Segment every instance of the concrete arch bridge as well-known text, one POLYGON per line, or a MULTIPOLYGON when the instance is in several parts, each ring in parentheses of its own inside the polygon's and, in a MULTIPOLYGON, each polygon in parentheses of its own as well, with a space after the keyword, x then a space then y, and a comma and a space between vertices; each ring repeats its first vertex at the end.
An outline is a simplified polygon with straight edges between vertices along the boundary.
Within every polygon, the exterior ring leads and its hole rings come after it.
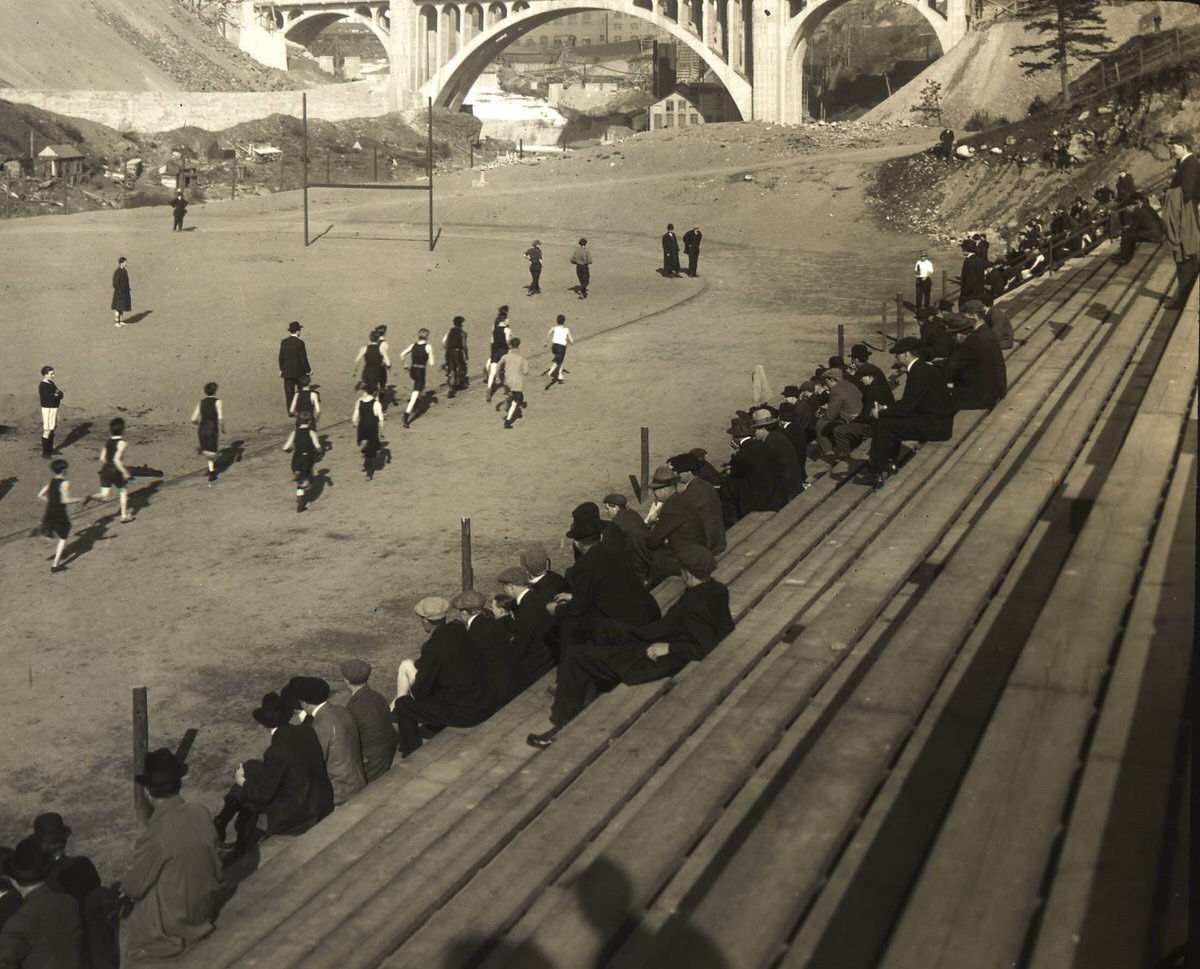
MULTIPOLYGON (((795 124, 804 118, 802 66, 807 43, 822 20, 850 0, 358 0, 252 0, 258 20, 281 30, 287 39, 306 45, 331 23, 345 19, 365 24, 379 37, 389 55, 393 90, 398 107, 417 107, 430 97, 436 104, 451 108, 459 107, 474 81, 507 46, 549 21, 580 11, 613 11, 640 17, 694 50, 724 86, 743 118, 795 124)), ((932 28, 944 53, 962 39, 968 29, 967 0, 899 0, 918 10, 932 28)))

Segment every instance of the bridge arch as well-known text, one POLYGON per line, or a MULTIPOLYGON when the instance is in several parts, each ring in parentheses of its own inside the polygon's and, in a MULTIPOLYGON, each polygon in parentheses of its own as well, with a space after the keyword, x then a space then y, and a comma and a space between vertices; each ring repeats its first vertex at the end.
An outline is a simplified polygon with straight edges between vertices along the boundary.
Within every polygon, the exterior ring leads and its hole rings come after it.
POLYGON ((308 47, 322 31, 334 23, 344 20, 367 26, 376 37, 387 54, 390 63, 392 56, 392 48, 388 20, 386 11, 376 18, 369 7, 361 7, 335 10, 306 12, 292 11, 278 16, 277 25, 287 40, 308 47))
MULTIPOLYGON (((613 11, 636 16, 656 26, 696 52, 726 90, 743 120, 752 117, 752 88, 749 80, 695 34, 669 16, 665 8, 676 5, 670 0, 659 0, 652 8, 648 0, 592 0, 582 4, 577 0, 542 0, 534 6, 518 1, 510 7, 494 1, 487 4, 484 29, 468 39, 464 33, 460 48, 435 71, 433 58, 427 58, 420 86, 420 99, 432 98, 435 104, 453 109, 460 107, 472 84, 493 60, 505 49, 530 31, 567 14, 590 11, 613 11)), ((469 16, 463 19, 468 30, 472 22, 469 16)), ((445 41, 437 37, 433 42, 443 46, 445 41)), ((420 47, 429 48, 429 39, 420 47)), ((430 26, 431 17, 422 22, 430 26)))

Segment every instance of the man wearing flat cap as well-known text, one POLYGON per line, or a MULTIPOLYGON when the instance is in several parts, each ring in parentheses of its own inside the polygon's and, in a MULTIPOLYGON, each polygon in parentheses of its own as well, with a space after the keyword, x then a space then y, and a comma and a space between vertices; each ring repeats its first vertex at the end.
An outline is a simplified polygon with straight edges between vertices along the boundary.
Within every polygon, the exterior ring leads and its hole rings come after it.
POLYGON ((27 837, 5 858, 0 873, 13 885, 22 902, 0 929, 0 967, 45 967, 49 969, 83 969, 83 935, 81 919, 75 902, 68 896, 52 889, 47 882, 53 862, 51 855, 34 837, 27 837))
POLYGON ((446 622, 451 603, 440 597, 428 597, 417 604, 415 611, 428 637, 415 664, 416 674, 406 695, 399 696, 392 706, 399 732, 399 751, 406 758, 422 746, 422 725, 437 731, 446 727, 470 727, 483 722, 496 709, 483 660, 463 624, 446 622))
POLYGON ((955 406, 959 410, 990 410, 1006 395, 1007 387, 1006 363, 996 335, 986 323, 984 306, 976 300, 963 306, 971 327, 968 333, 946 361, 946 374, 953 389, 955 406))
POLYGON ((597 504, 588 501, 574 509, 572 525, 566 534, 581 557, 565 572, 566 588, 547 605, 547 612, 560 623, 560 639, 563 651, 575 644, 595 642, 597 628, 605 621, 615 620, 635 625, 647 623, 660 617, 658 603, 638 579, 621 549, 602 540, 603 526, 597 504))
POLYGON ((589 684, 604 693, 621 683, 635 685, 670 677, 691 662, 703 660, 734 628, 727 588, 711 576, 716 567, 716 559, 705 547, 692 545, 679 550, 679 558, 685 591, 659 621, 639 626, 608 622, 597 644, 576 646, 564 652, 551 714, 552 729, 542 734, 530 734, 526 742, 541 749, 551 745, 560 729, 584 708, 589 684))
POLYGON ((985 322, 995 335, 999 346, 1001 350, 1007 350, 1012 348, 1014 344, 1014 333, 1010 319, 1004 307, 998 303, 988 308, 982 301, 974 300, 964 304, 962 311, 969 328, 971 317, 983 315, 985 322))
POLYGON ((213 931, 222 874, 212 817, 204 806, 186 803, 180 794, 182 780, 189 768, 169 750, 164 747, 146 754, 143 772, 134 778, 144 788, 153 808, 153 814, 138 840, 130 867, 120 880, 121 893, 132 902, 132 910, 120 927, 122 966, 136 964, 137 959, 156 959, 177 955, 213 931))
POLYGON ((695 507, 678 493, 679 478, 669 466, 665 465, 656 469, 649 484, 654 501, 645 518, 650 529, 647 539, 647 547, 651 555, 649 583, 652 587, 666 577, 680 574, 678 554, 681 549, 693 545, 705 547, 705 532, 703 520, 695 507))
POLYGON ((920 359, 920 341, 914 337, 906 337, 896 342, 890 349, 907 374, 902 398, 890 407, 876 406, 866 481, 878 491, 888 474, 893 473, 901 441, 945 441, 952 436, 954 405, 942 371, 920 359))
POLYGON ((488 598, 476 590, 466 590, 451 600, 452 607, 458 610, 471 641, 482 659, 496 710, 508 703, 522 689, 520 657, 512 646, 512 621, 500 622, 487 607, 488 598))
POLYGON ((368 681, 373 668, 365 660, 354 658, 341 663, 339 671, 350 693, 345 707, 353 719, 357 729, 364 777, 368 784, 384 774, 392 765, 397 745, 397 738, 394 721, 387 700, 380 693, 369 686, 368 681))
POLYGON ((335 808, 343 804, 366 785, 359 735, 354 718, 345 708, 329 702, 331 689, 328 682, 318 677, 295 677, 292 681, 293 692, 310 720, 320 742, 328 776, 333 787, 335 808))
POLYGON ((690 452, 684 452, 670 458, 667 462, 679 477, 679 494, 699 512, 704 526, 705 546, 716 555, 723 553, 727 546, 724 521, 720 498, 717 489, 697 475, 702 461, 690 452))
POLYGON ((604 508, 609 518, 608 529, 621 531, 626 556, 640 582, 646 583, 649 573, 650 553, 646 546, 646 540, 649 534, 649 528, 641 516, 628 507, 627 499, 624 494, 614 492, 605 496, 603 500, 604 508))

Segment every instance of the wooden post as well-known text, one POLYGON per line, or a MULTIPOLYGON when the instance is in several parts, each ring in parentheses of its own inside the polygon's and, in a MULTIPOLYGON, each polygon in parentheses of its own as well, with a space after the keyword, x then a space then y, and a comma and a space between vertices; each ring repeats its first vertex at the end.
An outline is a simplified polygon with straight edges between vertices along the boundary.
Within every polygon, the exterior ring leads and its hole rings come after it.
POLYGON ((236 199, 238 175, 238 163, 236 155, 236 147, 235 149, 235 156, 233 162, 231 178, 231 199, 236 199))
POLYGON ((461 518, 462 589, 462 591, 469 591, 473 589, 472 546, 471 541, 471 518, 461 518))
MULTIPOLYGON (((302 117, 303 121, 302 152, 304 228, 304 243, 306 248, 309 244, 309 214, 308 195, 309 177, 308 170, 309 162, 308 139, 307 95, 305 91, 302 95, 302 117)), ((235 171, 236 169, 236 149, 235 151, 235 171)))
POLYGON ((432 98, 427 98, 428 122, 427 145, 427 165, 428 187, 429 251, 433 251, 435 246, 434 227, 434 173, 433 150, 433 121, 432 98))
POLYGON ((650 478, 650 458, 649 427, 641 427, 641 488, 643 495, 646 494, 648 485, 650 478))
POLYGON ((881 301, 881 332, 886 334, 888 302, 886 299, 881 301))
POLYGON ((1120 66, 1119 62, 1114 62, 1114 69, 1115 81, 1118 85, 1121 83, 1120 71, 1120 66))
POLYGON ((519 149, 518 154, 520 159, 523 159, 523 138, 519 140, 519 149))
POLYGON ((947 291, 947 270, 941 270, 941 294, 940 299, 945 299, 947 291))
POLYGON ((326 174, 325 179, 326 183, 331 182, 331 163, 330 152, 327 148, 326 167, 326 174))
POLYGON ((837 336, 838 356, 844 360, 845 348, 845 341, 844 324, 838 324, 837 329, 837 336))
POLYGON ((1101 91, 1107 87, 1106 66, 1102 59, 1099 63, 1101 75, 1101 91))
MULTIPOLYGON (((144 769, 146 755, 149 751, 147 693, 146 687, 134 687, 132 691, 133 753, 134 775, 140 774, 144 769)), ((149 821, 151 814, 151 806, 141 785, 134 781, 134 798, 136 815, 140 824, 144 825, 149 821)))
POLYGON ((899 341, 903 336, 903 326, 904 328, 902 293, 897 293, 895 298, 896 310, 896 336, 899 341))
POLYGON ((379 178, 378 169, 378 151, 377 147, 373 147, 373 174, 372 181, 378 182, 379 178))

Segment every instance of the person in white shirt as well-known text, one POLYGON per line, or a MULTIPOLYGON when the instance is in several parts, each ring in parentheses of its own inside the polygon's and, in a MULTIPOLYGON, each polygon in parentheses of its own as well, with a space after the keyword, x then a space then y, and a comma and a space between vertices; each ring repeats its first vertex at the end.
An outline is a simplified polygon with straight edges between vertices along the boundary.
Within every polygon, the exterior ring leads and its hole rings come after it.
POLYGON ((566 326, 566 318, 563 314, 559 314, 556 319, 556 323, 548 332, 546 341, 551 347, 553 362, 550 368, 547 372, 549 379, 546 389, 550 389, 555 383, 564 383, 563 375, 564 371, 563 363, 568 346, 574 342, 570 329, 566 326))
POLYGON ((933 262, 928 258, 927 252, 923 250, 919 253, 919 257, 915 265, 915 312, 919 314, 930 309, 931 303, 932 281, 934 270, 933 262))

